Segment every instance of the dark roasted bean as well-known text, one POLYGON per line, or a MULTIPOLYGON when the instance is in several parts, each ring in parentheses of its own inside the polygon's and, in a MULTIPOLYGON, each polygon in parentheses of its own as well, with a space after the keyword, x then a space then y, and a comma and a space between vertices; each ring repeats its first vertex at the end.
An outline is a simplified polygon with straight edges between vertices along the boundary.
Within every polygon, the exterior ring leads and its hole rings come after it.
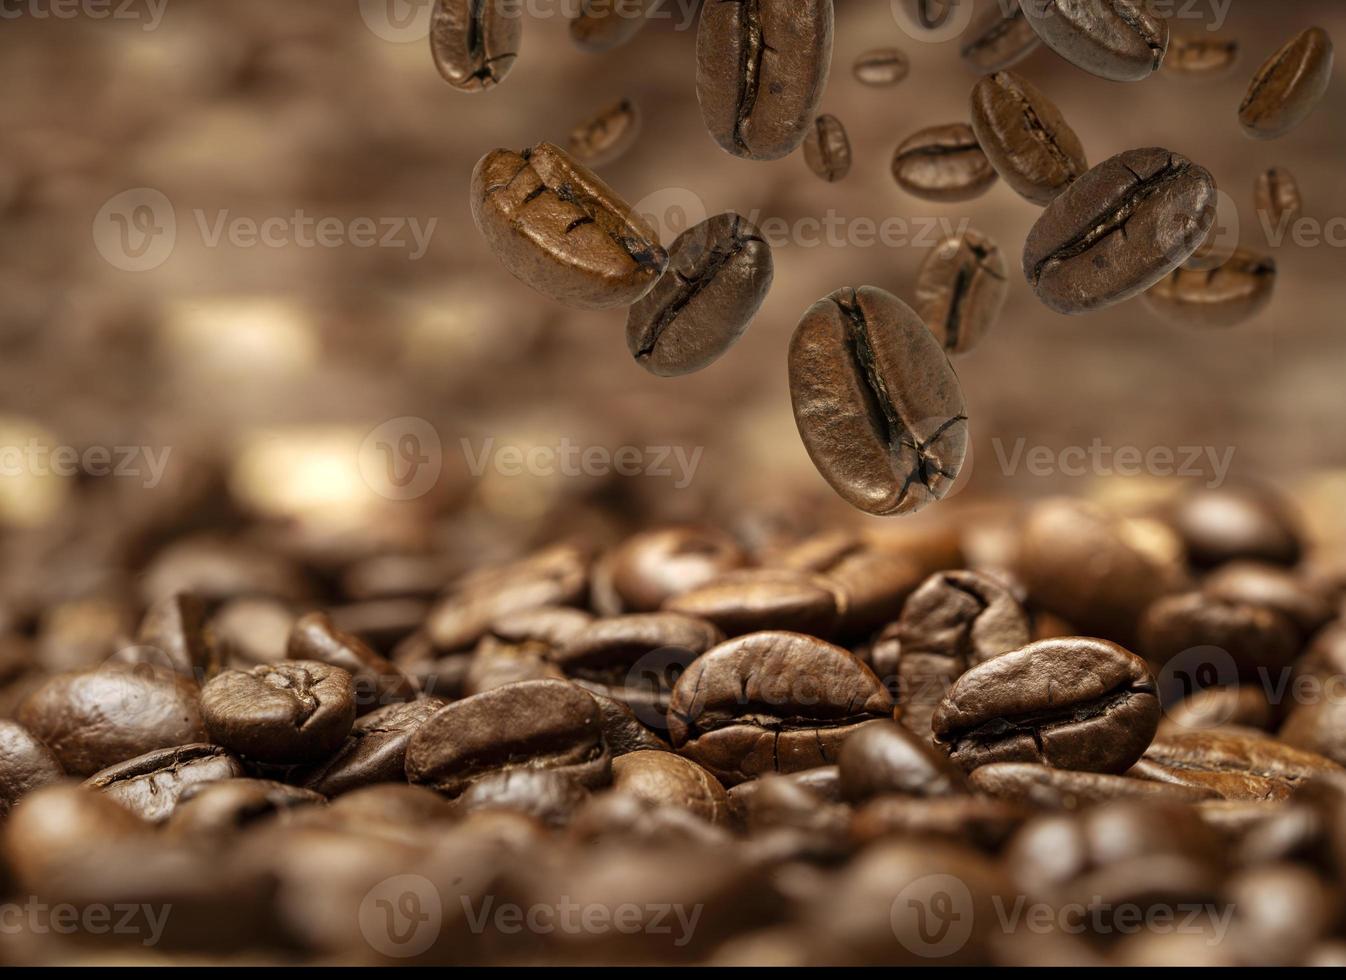
POLYGON ((923 262, 917 277, 914 308, 950 356, 966 354, 976 347, 999 317, 1009 293, 1007 274, 1001 253, 993 241, 975 230, 969 229, 959 235, 946 239, 935 246, 923 262))
POLYGON ((1154 12, 1144 0, 1027 0, 1024 7, 1029 23, 1047 46, 1079 68, 1103 78, 1115 81, 1138 81, 1158 70, 1163 62, 1170 38, 1168 22, 1154 12))
POLYGON ((825 181, 830 183, 842 180, 849 174, 852 162, 850 141, 844 126, 834 115, 826 114, 816 118, 803 143, 804 158, 811 171, 825 181))
POLYGON ((1248 136, 1260 140, 1278 139, 1303 123, 1322 99, 1330 83, 1333 63, 1333 46, 1330 36, 1320 28, 1313 27, 1292 38, 1264 63, 1255 75, 1239 108, 1239 122, 1248 136))
POLYGON ((1030 202, 1044 206, 1050 203, 1068 186, 1088 170, 1086 155, 1079 139, 1054 104, 1032 84, 1012 72, 1002 71, 983 78, 974 89, 971 98, 971 121, 977 141, 994 168, 1010 187, 1030 202))
POLYGON ((895 180, 904 191, 924 200, 947 203, 968 201, 985 193, 996 180, 997 174, 979 144, 970 126, 961 123, 932 127, 919 131, 899 145, 892 160, 892 172, 895 180))
POLYGON ((442 77, 455 88, 464 92, 485 91, 502 81, 510 71, 519 52, 522 36, 522 10, 509 0, 436 0, 430 23, 430 38, 433 60, 442 77))

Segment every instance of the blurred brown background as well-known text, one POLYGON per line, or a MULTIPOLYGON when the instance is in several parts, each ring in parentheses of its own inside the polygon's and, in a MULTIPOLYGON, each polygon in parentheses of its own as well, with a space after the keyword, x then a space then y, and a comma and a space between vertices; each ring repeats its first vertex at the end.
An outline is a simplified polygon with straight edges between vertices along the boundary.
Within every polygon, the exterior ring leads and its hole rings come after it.
MULTIPOLYGON (((840 285, 873 283, 908 297, 929 238, 897 248, 862 239, 881 221, 903 217, 917 236, 935 219, 970 222, 999 241, 1014 272, 1012 299, 993 336, 957 366, 970 404, 975 456, 961 500, 1096 492, 1099 474, 1008 472, 997 457, 1024 447, 1206 447, 1232 458, 1231 476, 1270 478, 1304 491, 1322 529, 1341 531, 1346 493, 1343 301, 1346 297, 1346 94, 1340 61, 1328 100, 1300 130, 1273 144, 1244 139, 1235 112, 1253 70, 1288 37, 1315 23, 1346 39, 1346 7, 1337 0, 1234 0, 1216 35, 1242 41, 1241 62, 1228 78, 1200 81, 1161 74, 1133 86, 1093 79, 1042 48, 1017 68, 1057 101, 1096 163, 1131 146, 1164 145, 1209 167, 1238 210, 1243 244, 1268 252, 1250 199, 1256 174, 1278 164, 1299 177, 1310 218, 1335 230, 1337 246, 1282 245, 1276 300, 1257 320, 1228 331, 1185 330, 1154 320, 1137 300, 1090 318, 1061 318, 1037 304, 1017 271, 1019 251, 1038 211, 1001 184, 969 205, 937 206, 903 195, 888 173, 893 148, 919 127, 964 119, 973 76, 952 40, 936 43, 904 33, 886 0, 838 0, 833 75, 822 107, 847 124, 856 154, 854 172, 837 186, 819 182, 798 156, 765 165, 730 158, 704 132, 694 92, 694 19, 675 1, 626 47, 600 56, 579 51, 567 36, 567 0, 529 0, 521 57, 503 84, 481 95, 455 93, 436 75, 424 36, 429 4, 343 0, 128 0, 119 15, 55 14, 46 3, 5 3, 0 41, 0 445, 18 462, 15 447, 43 447, 170 450, 161 480, 130 476, 51 475, 24 461, 0 474, 3 573, 11 589, 30 586, 34 568, 77 590, 77 567, 128 561, 118 526, 161 536, 196 527, 237 527, 259 515, 288 532, 383 542, 434 531, 484 560, 500 545, 654 517, 729 520, 802 499, 816 520, 844 513, 808 462, 795 431, 785 384, 785 346, 803 309, 840 285), (825 215, 845 241, 777 243, 775 287, 746 339, 703 374, 669 382, 644 374, 624 349, 624 312, 575 313, 525 289, 496 264, 470 222, 466 188, 474 162, 489 149, 564 140, 574 123, 624 95, 645 113, 639 144, 601 175, 676 231, 680 205, 794 223, 825 215), (662 447, 680 447, 696 469, 667 475, 471 472, 471 456, 492 448, 560 445, 607 453, 632 445, 652 467, 662 447), (403 241, 401 247, 315 247, 282 230, 279 246, 212 239, 215 227, 293 219, 299 212, 352 231, 362 218, 403 241), (911 76, 893 89, 865 89, 849 73, 858 53, 888 44, 911 56, 911 76), (177 237, 156 268, 133 272, 115 255, 117 240, 170 226, 177 237), (440 468, 410 494, 379 485, 377 451, 405 460, 432 456, 440 468), (420 256, 408 222, 434 233, 420 256)), ((1204 34, 1224 4, 1176 3, 1203 16, 1173 21, 1174 35, 1204 34)), ((1127 480, 1124 495, 1173 480, 1127 480)))

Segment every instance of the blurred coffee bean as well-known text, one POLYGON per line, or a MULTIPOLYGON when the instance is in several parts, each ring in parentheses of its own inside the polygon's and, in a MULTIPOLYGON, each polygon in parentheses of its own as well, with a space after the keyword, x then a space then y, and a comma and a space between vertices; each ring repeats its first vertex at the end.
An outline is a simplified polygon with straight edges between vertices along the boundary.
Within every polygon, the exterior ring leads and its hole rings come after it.
POLYGON ((844 126, 834 115, 824 114, 815 119, 803 143, 803 153, 807 165, 814 174, 826 182, 833 183, 844 179, 850 172, 852 161, 850 141, 844 126))
POLYGON ((1304 122, 1320 102, 1328 87, 1332 75, 1333 47, 1330 36, 1320 28, 1312 26, 1286 43, 1258 69, 1239 108, 1239 121, 1246 135, 1254 139, 1267 140, 1280 138, 1304 122))
POLYGON ((708 621, 731 637, 768 629, 790 630, 817 636, 830 636, 846 609, 846 596, 838 585, 821 576, 784 569, 752 569, 730 572, 668 600, 664 605, 665 611, 708 621))
POLYGON ((888 87, 898 84, 906 78, 910 71, 910 60, 903 52, 895 48, 876 48, 863 53, 856 58, 852 65, 852 73, 856 80, 869 87, 888 87))
POLYGON ((727 534, 708 527, 690 525, 641 532, 628 539, 612 554, 612 585, 629 612, 657 611, 671 597, 683 594, 747 564, 747 558, 740 546, 727 534))
POLYGON ((1236 686, 1229 687, 1208 687, 1195 691, 1174 704, 1165 706, 1165 718, 1160 730, 1204 730, 1219 727, 1227 724, 1269 731, 1273 729, 1278 712, 1269 701, 1267 692, 1257 685, 1236 686))
POLYGON ((613 787, 615 791, 631 795, 656 805, 682 807, 711 824, 726 824, 729 820, 729 802, 723 787, 713 775, 689 759, 667 752, 645 750, 626 754, 613 760, 613 787))
POLYGON ((20 885, 31 890, 44 887, 55 873, 78 865, 102 848, 114 847, 135 839, 147 839, 153 832, 153 827, 107 796, 75 784, 63 783, 36 790, 11 812, 0 831, 4 854, 20 885))
POLYGON ((437 698, 426 698, 406 703, 386 705, 357 719, 344 743, 328 758, 300 773, 299 778, 307 788, 328 797, 337 797, 373 784, 405 781, 405 757, 411 738, 420 727, 443 707, 445 702, 437 698))
POLYGON ((194 783, 183 788, 165 825, 165 834, 189 841, 210 842, 230 837, 255 824, 297 808, 322 805, 326 802, 323 796, 301 788, 267 780, 243 778, 232 778, 217 781, 194 783))
POLYGON ((971 228, 960 235, 946 239, 934 247, 924 260, 918 274, 914 308, 949 356, 966 354, 976 347, 998 319, 1008 294, 1007 272, 1000 251, 993 241, 971 228))
POLYGON ((1303 215, 1304 204, 1298 181, 1290 171, 1282 167, 1271 167, 1257 176, 1254 191, 1255 207, 1265 226, 1273 228, 1283 228, 1293 224, 1303 215))
POLYGON ((526 609, 504 614, 492 623, 491 633, 506 643, 519 645, 531 642, 543 643, 550 648, 562 647, 587 628, 594 619, 593 615, 584 610, 558 606, 526 609))
POLYGON ((224 603, 210 621, 210 628, 216 636, 229 667, 244 668, 266 663, 276 663, 285 659, 288 641, 296 616, 285 603, 265 598, 239 598, 224 603))
POLYGON ((378 654, 357 637, 336 628, 329 616, 320 612, 306 614, 296 622, 288 640, 287 657, 294 661, 317 661, 345 671, 352 676, 357 715, 363 715, 389 704, 414 700, 418 692, 416 684, 391 662, 378 654))
POLYGON ((992 854, 998 852, 1017 829, 1035 813, 1026 806, 1002 800, 970 795, 929 798, 890 796, 878 796, 855 810, 849 833, 854 843, 862 847, 883 838, 945 840, 969 845, 992 854))
POLYGON ((1257 487, 1226 487, 1215 490, 1191 492, 1178 503, 1172 514, 1173 525, 1184 540, 1190 561, 1198 567, 1211 567, 1236 559, 1251 559, 1286 566, 1297 564, 1302 553, 1301 533, 1296 515, 1292 513, 1289 504, 1270 490, 1257 487))
POLYGON ((645 24, 647 15, 658 4, 659 0, 583 0, 569 22, 569 31, 572 41, 583 50, 598 53, 609 51, 631 41, 645 24))
POLYGON ((482 777, 474 781, 456 800, 456 807, 460 813, 502 809, 524 813, 553 828, 564 827, 589 794, 570 776, 558 771, 545 769, 506 769, 482 777))
POLYGON ((944 203, 964 202, 981 196, 996 182, 997 174, 978 142, 971 126, 961 123, 931 127, 918 131, 898 146, 893 158, 891 168, 894 179, 902 190, 922 200, 944 203))
POLYGON ((1158 599, 1146 612, 1140 624, 1140 647, 1157 672, 1195 648, 1212 647, 1222 652, 1237 672, 1237 677, 1223 677, 1218 680, 1228 684, 1240 679, 1255 684, 1259 679, 1259 671, 1275 672, 1289 666, 1302 653, 1303 639, 1294 622, 1271 607, 1223 599, 1204 592, 1190 592, 1158 599))
POLYGON ((119 658, 128 662, 145 662, 169 668, 199 683, 204 683, 220 669, 222 659, 214 636, 208 624, 204 603, 194 595, 178 594, 158 601, 147 610, 136 636, 137 646, 119 652, 119 658))
POLYGON ((604 108, 572 130, 567 145, 571 154, 581 162, 591 167, 599 167, 613 162, 625 154, 635 143, 640 133, 641 117, 636 104, 628 98, 622 98, 604 108))
POLYGON ((0 819, 7 815, 11 808, 31 792, 62 780, 66 774, 56 756, 28 730, 16 722, 0 720, 0 819))
POLYGON ((1204 80, 1211 80, 1226 77, 1239 62, 1240 41, 1230 38, 1216 38, 1194 35, 1173 38, 1162 67, 1163 71, 1171 75, 1204 80))
POLYGON ((838 764, 842 797, 847 803, 857 804, 879 795, 896 794, 928 798, 967 793, 967 781, 962 771, 950 763, 948 757, 905 728, 891 722, 875 722, 862 727, 846 740, 838 757, 838 764))
POLYGON ((1143 300, 1149 309, 1167 322, 1186 327, 1231 328, 1258 316, 1271 302, 1277 275, 1276 260, 1239 248, 1222 264, 1211 270, 1177 269, 1144 293, 1143 300))
POLYGON ((1042 809, 1076 810, 1094 804, 1127 799, 1162 802, 1193 803, 1217 797, 1213 791, 1154 782, 1125 776, 1067 770, 1031 763, 995 763, 976 769, 968 778, 973 789, 993 798, 1030 805, 1042 809))
POLYGON ((817 573, 839 586, 845 598, 838 632, 845 637, 867 636, 890 620, 920 583, 922 570, 918 561, 901 554, 875 547, 861 536, 845 532, 813 536, 780 554, 776 562, 781 565, 817 573))
POLYGON ((1034 52, 1042 42, 1025 16, 1019 0, 1008 0, 1008 3, 998 3, 987 8, 973 20, 966 31, 960 52, 965 62, 980 74, 988 74, 1010 68, 1034 52))
POLYGON ((1276 610, 1295 622, 1304 637, 1311 637, 1334 616, 1334 610, 1324 595, 1300 575, 1270 564, 1248 561, 1232 561, 1218 568, 1203 580, 1201 589, 1208 594, 1225 600, 1266 606, 1276 610))

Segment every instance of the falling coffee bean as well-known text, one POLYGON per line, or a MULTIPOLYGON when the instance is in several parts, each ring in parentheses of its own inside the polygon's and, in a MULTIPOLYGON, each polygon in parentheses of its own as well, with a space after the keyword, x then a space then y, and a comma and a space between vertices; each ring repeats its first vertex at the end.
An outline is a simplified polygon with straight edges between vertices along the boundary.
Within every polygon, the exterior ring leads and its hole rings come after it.
POLYGON ((1322 99, 1330 83, 1334 54, 1331 37, 1319 27, 1306 30, 1289 41, 1260 67, 1255 75, 1239 108, 1239 121, 1246 135, 1259 140, 1277 139, 1303 123, 1322 99))
POLYGON ((875 515, 911 513, 947 495, 966 456, 967 410, 958 379, 938 341, 916 314, 893 295, 872 287, 843 288, 811 307, 795 330, 789 353, 790 389, 797 426, 813 463, 836 492, 857 508, 875 515))
POLYGON ((1273 167, 1260 174, 1256 181, 1254 193, 1255 206, 1267 232, 1286 229, 1302 216, 1304 208, 1302 196, 1298 182, 1292 173, 1285 168, 1273 167))
POLYGON ((877 48, 863 53, 857 57, 852 66, 853 76, 862 84, 872 87, 886 87, 898 84, 906 78, 910 70, 910 62, 908 57, 897 48, 877 48))
POLYGON ((1043 206, 1049 204, 1062 190, 1088 170, 1088 164, 1081 142, 1054 104, 1032 84, 1011 72, 1003 71, 984 77, 974 88, 971 98, 972 127, 981 148, 1000 176, 1018 193, 1030 202, 1043 206))
POLYGON ((568 143, 568 148, 573 157, 587 166, 596 167, 610 163, 620 158, 633 146, 639 135, 641 123, 640 113, 634 102, 626 97, 606 107, 571 131, 568 143))
POLYGON ((1239 63, 1240 43, 1234 39, 1193 36, 1173 39, 1163 64, 1163 71, 1173 75, 1202 80, 1223 78, 1239 63))
POLYGON ((1151 10, 1147 0, 1028 0, 1024 7, 1029 23, 1048 47, 1082 70, 1112 81, 1140 81, 1161 67, 1170 39, 1169 27, 1166 20, 1151 10))
POLYGON ((965 354, 975 348, 998 318, 1008 296, 1009 287, 1005 265, 999 249, 989 238, 974 230, 969 230, 940 242, 924 260, 918 274, 915 293, 915 309, 949 356, 965 354))
POLYGON ((660 0, 582 0, 568 26, 572 41, 583 50, 600 53, 612 50, 631 41, 645 25, 648 13, 658 4, 660 0))
POLYGON ((968 28, 961 51, 964 61, 980 74, 988 74, 1009 68, 1023 60, 1040 46, 1041 40, 1025 16, 1019 0, 1010 0, 989 5, 968 28))
POLYGON ((710 218, 678 236, 670 250, 668 267, 650 292, 632 307, 627 320, 627 346, 637 363, 656 376, 675 377, 701 370, 725 354, 742 336, 765 299, 773 281, 774 269, 771 248, 754 226, 738 214, 728 213, 710 218))
POLYGON ((947 203, 968 201, 985 193, 996 180, 997 175, 969 125, 958 123, 932 127, 918 132, 906 140, 897 148, 892 163, 892 172, 895 180, 904 191, 924 200, 947 203))
POLYGON ((521 44, 523 19, 521 9, 509 0, 436 0, 430 23, 430 43, 435 64, 442 77, 453 87, 464 92, 485 91, 502 81, 512 68, 521 44))
POLYGON ((833 115, 822 115, 815 120, 803 144, 804 158, 811 171, 826 182, 832 183, 845 179, 851 168, 851 147, 844 125, 833 115))
POLYGON ((1254 318, 1268 306, 1272 297, 1277 273, 1275 260, 1239 248, 1227 262, 1217 268, 1204 271, 1179 268, 1146 292, 1144 298, 1146 306, 1159 317, 1175 325, 1217 328, 1231 328, 1254 318))

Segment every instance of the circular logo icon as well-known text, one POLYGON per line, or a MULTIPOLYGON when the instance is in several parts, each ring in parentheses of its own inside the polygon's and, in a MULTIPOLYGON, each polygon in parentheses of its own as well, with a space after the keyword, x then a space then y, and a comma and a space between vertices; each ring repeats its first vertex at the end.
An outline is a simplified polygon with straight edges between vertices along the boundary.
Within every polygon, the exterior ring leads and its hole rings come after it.
POLYGON ((632 210, 634 214, 653 228, 662 244, 667 248, 682 233, 706 220, 708 213, 703 200, 690 189, 673 187, 653 192, 635 204, 632 210))
POLYGON ((177 229, 175 210, 166 195, 154 188, 137 188, 120 193, 106 202, 98 212, 93 223, 93 239, 99 254, 112 266, 125 272, 144 272, 153 270, 164 264, 172 254, 176 243, 177 229))
POLYGON ((379 495, 392 500, 411 500, 423 497, 435 487, 441 475, 443 463, 442 445, 438 433, 428 421, 414 417, 401 417, 386 421, 370 432, 361 443, 358 463, 361 475, 367 485, 379 495))
POLYGON ((935 874, 921 877, 904 887, 893 902, 890 912, 890 922, 896 937, 909 952, 926 959, 944 958, 955 954, 962 949, 971 936, 975 915, 972 895, 965 883, 953 875, 935 874))
MULTIPOLYGON (((1161 705, 1166 712, 1185 700, 1203 691, 1234 686, 1239 683, 1239 671, 1233 658, 1225 649, 1214 646, 1204 645, 1187 649, 1173 657, 1159 670, 1156 677, 1161 705)), ((1232 702, 1210 707, 1202 713, 1203 725, 1215 726, 1228 720, 1235 708, 1232 702)))
POLYGON ((428 39, 435 0, 359 0, 359 9, 361 17, 368 29, 382 40, 394 43, 413 43, 428 39))
POLYGON ((660 707, 682 674, 696 657, 696 653, 685 648, 670 646, 655 649, 644 654, 632 664, 625 677, 624 687, 630 694, 627 699, 628 706, 643 725, 657 732, 667 732, 667 712, 660 707))
POLYGON ((1239 246, 1241 230, 1237 201, 1222 190, 1216 189, 1216 216, 1210 229, 1193 254, 1184 264, 1185 268, 1201 271, 1218 269, 1227 263, 1239 246))
POLYGON ((889 0, 892 14, 900 29, 911 38, 922 41, 938 43, 952 40, 962 35, 972 20, 975 4, 970 0, 889 0))
POLYGON ((362 901, 358 915, 360 928, 365 941, 378 953, 395 958, 411 958, 426 952, 438 939, 442 926, 443 917, 441 897, 433 883, 420 875, 404 874, 385 879, 368 892, 362 901))

